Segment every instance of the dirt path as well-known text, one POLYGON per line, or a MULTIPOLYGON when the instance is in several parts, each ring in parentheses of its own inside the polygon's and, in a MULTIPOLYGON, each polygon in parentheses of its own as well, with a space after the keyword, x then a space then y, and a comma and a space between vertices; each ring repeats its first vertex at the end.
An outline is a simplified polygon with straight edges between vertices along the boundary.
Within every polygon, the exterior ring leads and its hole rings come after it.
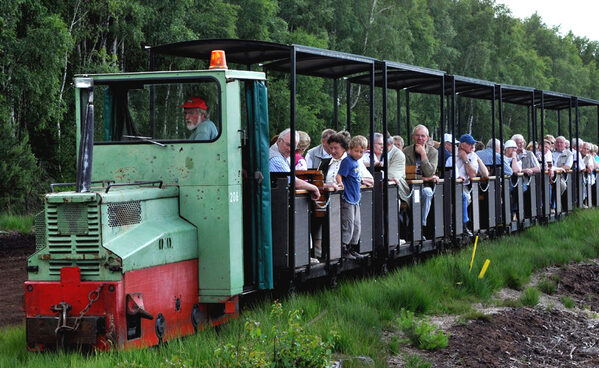
MULTIPOLYGON (((550 295, 542 294, 539 305, 533 308, 521 307, 504 307, 476 305, 473 307, 483 314, 482 318, 467 322, 460 321, 456 316, 448 316, 431 319, 432 322, 451 334, 448 347, 439 351, 429 352, 405 347, 399 355, 390 357, 388 362, 390 367, 405 367, 404 356, 417 355, 424 361, 432 363, 431 367, 599 367, 599 283, 599 264, 593 263, 572 264, 562 268, 551 268, 532 277, 531 286, 544 279, 558 280, 555 294, 550 295), (562 300, 563 295, 574 301, 574 307, 569 309, 564 306, 562 300)), ((509 302, 519 299, 521 292, 505 289, 495 295, 499 304, 515 304, 509 302)))

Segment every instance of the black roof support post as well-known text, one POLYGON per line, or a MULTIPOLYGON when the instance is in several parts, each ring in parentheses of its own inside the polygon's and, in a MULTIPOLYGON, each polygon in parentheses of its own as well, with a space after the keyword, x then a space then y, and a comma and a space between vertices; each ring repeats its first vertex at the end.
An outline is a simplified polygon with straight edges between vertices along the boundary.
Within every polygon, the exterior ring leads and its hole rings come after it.
POLYGON ((456 116, 457 130, 457 134, 461 135, 462 133, 462 128, 461 124, 462 116, 462 106, 461 104, 462 100, 460 95, 456 95, 457 114, 456 116))
POLYGON ((531 120, 532 112, 534 104, 534 99, 531 105, 527 107, 527 141, 530 142, 531 140, 531 132, 532 132, 531 128, 532 128, 531 124, 531 120))
POLYGON ((338 83, 338 79, 336 78, 334 79, 333 80, 333 101, 334 105, 333 114, 333 122, 335 130, 336 131, 338 131, 338 83))
POLYGON ((560 136, 561 134, 561 111, 559 108, 557 111, 557 136, 560 136))
POLYGON ((401 90, 399 89, 396 90, 397 94, 396 96, 397 102, 396 101, 397 108, 397 133, 400 137, 401 135, 401 90))
MULTIPOLYGON (((579 144, 579 111, 578 98, 574 97, 575 111, 575 136, 577 148, 577 152, 575 154, 575 160, 576 164, 574 165, 576 168, 575 176, 576 178, 576 197, 577 201, 582 197, 578 192, 580 181, 581 180, 580 173, 580 165, 584 163, 578 162, 578 158, 580 157, 579 153, 578 153, 580 149, 579 144)), ((580 208, 582 208, 583 203, 581 202, 576 204, 580 208)))
MULTIPOLYGON (((545 173, 544 143, 545 107, 545 96, 544 92, 541 92, 541 107, 540 111, 541 115, 541 133, 537 144, 533 145, 533 152, 537 151, 535 146, 536 146, 543 142, 541 152, 541 166, 540 170, 541 174, 541 179, 542 197, 544 202, 546 197, 545 194, 546 189, 545 185, 545 180, 549 180, 551 178, 546 178, 545 173)), ((548 204, 543 202, 543 214, 547 214, 548 217, 550 217, 551 197, 548 204)))
POLYGON ((346 109, 347 107, 346 126, 346 131, 351 133, 351 82, 348 80, 346 80, 346 86, 347 104, 346 109))
POLYGON ((411 131, 410 110, 410 93, 408 89, 405 90, 406 108, 406 131, 407 145, 411 145, 411 131))
MULTIPOLYGON (((371 66, 370 74, 369 93, 369 109, 370 131, 369 139, 370 149, 370 170, 374 178, 375 169, 374 164, 374 133, 375 129, 374 122, 375 118, 374 117, 375 78, 375 66, 374 62, 371 66)), ((375 212, 373 207, 373 216, 375 212)), ((375 222, 373 217, 373 224, 375 222)))
POLYGON ((383 61, 380 66, 382 67, 383 84, 382 89, 382 124, 384 169, 383 184, 383 223, 384 227, 383 236, 383 247, 385 251, 385 255, 389 255, 389 233, 388 235, 389 223, 388 178, 388 158, 387 154, 388 150, 387 145, 387 133, 388 129, 387 116, 387 64, 383 61))
POLYGON ((444 147, 440 151, 440 157, 438 157, 438 166, 442 169, 438 170, 440 178, 444 179, 445 165, 445 161, 448 157, 445 157, 444 141, 445 123, 446 118, 445 107, 445 79, 441 77, 441 84, 439 104, 440 112, 440 133, 439 137, 440 143, 440 147, 444 147))
MULTIPOLYGON (((499 86, 499 97, 498 107, 499 113, 498 115, 499 119, 499 135, 501 150, 501 169, 499 173, 496 172, 496 187, 500 190, 502 201, 501 203, 505 203, 510 198, 506 198, 505 191, 503 190, 504 182, 503 178, 504 176, 504 160, 503 143, 504 139, 503 128, 503 90, 501 86, 499 86)), ((505 228, 507 226, 507 220, 505 210, 501 210, 502 222, 505 228)), ((495 99, 495 89, 493 95, 493 99, 495 99)))
MULTIPOLYGON (((456 101, 456 87, 455 78, 451 75, 451 109, 450 124, 452 139, 456 140, 455 139, 455 117, 456 111, 455 107, 456 101)), ((456 197, 456 151, 455 146, 452 150, 452 173, 450 181, 451 188, 452 194, 452 202, 456 197)), ((454 203, 452 209, 452 223, 453 225, 452 242, 454 245, 456 243, 457 235, 457 221, 456 206, 461 205, 461 203, 454 203)))
POLYGON ((290 94, 290 146, 292 147, 290 157, 290 191, 289 214, 289 261, 291 281, 294 277, 295 267, 295 192, 296 187, 295 176, 295 165, 293 164, 294 160, 293 160, 296 144, 295 140, 296 94, 296 47, 292 46, 290 53, 290 78, 289 82, 290 94))

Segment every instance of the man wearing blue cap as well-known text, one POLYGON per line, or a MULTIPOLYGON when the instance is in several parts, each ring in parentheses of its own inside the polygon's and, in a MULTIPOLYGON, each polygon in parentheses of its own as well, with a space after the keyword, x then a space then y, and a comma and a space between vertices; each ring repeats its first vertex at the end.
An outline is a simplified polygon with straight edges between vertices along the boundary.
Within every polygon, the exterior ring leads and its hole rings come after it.
POLYGON ((192 133, 188 140, 203 141, 209 141, 213 140, 217 137, 218 133, 216 126, 209 118, 208 108, 205 102, 202 98, 193 96, 186 100, 184 104, 179 106, 184 108, 184 115, 187 128, 192 133))
MULTIPOLYGON (((466 185, 470 183, 470 179, 476 177, 480 174, 481 177, 486 178, 488 177, 488 171, 486 167, 478 156, 474 151, 474 146, 476 142, 472 136, 468 134, 463 134, 459 140, 460 144, 456 156, 456 178, 464 180, 464 191, 462 196, 463 202, 463 218, 465 233, 472 237, 472 234, 466 226, 466 224, 469 220, 467 208, 471 201, 470 193, 466 191, 466 185)), ((447 162, 447 166, 452 166, 452 157, 450 156, 447 162)))

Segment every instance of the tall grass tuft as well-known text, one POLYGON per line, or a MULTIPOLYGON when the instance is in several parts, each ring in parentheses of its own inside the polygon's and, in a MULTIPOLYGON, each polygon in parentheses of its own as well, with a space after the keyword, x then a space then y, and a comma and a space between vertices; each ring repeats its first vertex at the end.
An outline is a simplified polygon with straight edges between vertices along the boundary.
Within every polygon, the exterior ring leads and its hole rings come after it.
POLYGON ((0 214, 0 231, 14 231, 27 234, 33 232, 34 219, 34 215, 20 215, 4 214, 0 214))

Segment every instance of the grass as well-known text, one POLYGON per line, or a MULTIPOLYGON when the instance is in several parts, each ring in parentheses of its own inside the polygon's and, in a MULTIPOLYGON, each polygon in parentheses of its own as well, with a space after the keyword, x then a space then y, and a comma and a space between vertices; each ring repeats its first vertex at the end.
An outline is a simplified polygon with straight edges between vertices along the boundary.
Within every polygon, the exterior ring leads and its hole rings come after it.
POLYGON ((33 231, 34 219, 35 215, 20 215, 4 214, 0 214, 0 231, 15 231, 23 233, 30 233, 33 231))
POLYGON ((562 296, 561 299, 562 304, 567 308, 569 309, 573 308, 575 304, 574 300, 566 296, 562 296))
POLYGON ((534 288, 530 287, 532 288, 527 288, 520 298, 521 301, 523 305, 527 306, 532 307, 536 306, 539 302, 540 296, 540 292, 538 289, 534 288))
MULTIPOLYGON (((493 293, 503 287, 509 286, 521 289, 533 272, 552 265, 562 265, 596 257, 599 253, 599 210, 585 210, 576 212, 562 221, 551 225, 533 227, 522 233, 488 241, 479 241, 472 272, 468 272, 472 250, 471 246, 453 253, 428 259, 416 265, 397 269, 387 275, 342 281, 337 289, 317 291, 310 294, 293 295, 282 301, 285 312, 303 310, 304 323, 319 317, 317 321, 306 326, 307 333, 325 337, 334 329, 338 335, 333 350, 336 357, 367 356, 374 360, 376 367, 386 367, 389 353, 398 351, 397 340, 392 339, 390 344, 382 340, 384 330, 397 330, 396 320, 402 308, 414 312, 418 316, 449 313, 468 316, 473 302, 488 301, 493 293), (483 279, 477 278, 485 259, 491 259, 491 264, 483 279)), ((247 320, 260 322, 261 331, 271 331, 273 325, 269 318, 271 301, 266 301, 250 310, 244 311, 240 319, 225 326, 216 334, 213 330, 202 332, 195 336, 170 342, 166 347, 84 356, 77 354, 36 354, 26 352, 24 327, 0 331, 0 366, 40 367, 51 366, 104 367, 136 367, 153 366, 176 367, 193 366, 208 367, 215 366, 214 350, 227 344, 237 342, 247 320)), ((270 345, 267 338, 265 349, 270 345)))

